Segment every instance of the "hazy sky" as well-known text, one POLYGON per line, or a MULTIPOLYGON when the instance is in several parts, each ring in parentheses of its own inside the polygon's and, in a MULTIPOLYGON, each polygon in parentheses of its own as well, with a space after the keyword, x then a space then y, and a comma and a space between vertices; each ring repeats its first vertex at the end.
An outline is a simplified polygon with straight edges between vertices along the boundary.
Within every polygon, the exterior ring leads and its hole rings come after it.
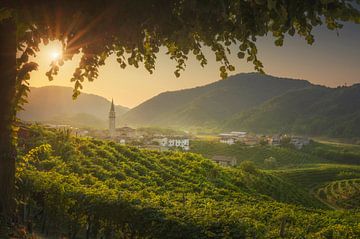
MULTIPOLYGON (((288 37, 285 42, 283 47, 274 46, 272 37, 266 37, 258 40, 259 57, 264 64, 266 73, 271 75, 308 80, 313 83, 334 87, 339 85, 360 83, 360 25, 348 24, 339 32, 340 36, 334 32, 322 27, 315 30, 315 43, 311 46, 306 43, 304 39, 288 37)), ((151 75, 143 68, 128 67, 124 70, 120 68, 115 59, 111 57, 106 61, 106 65, 100 68, 99 78, 93 82, 85 82, 83 91, 103 96, 109 99, 113 98, 116 104, 129 107, 133 107, 161 92, 193 87, 207 84, 219 80, 219 64, 215 62, 214 57, 210 50, 206 50, 208 65, 202 68, 192 56, 188 62, 186 71, 182 73, 181 78, 176 78, 173 73, 175 65, 162 50, 159 54, 155 72, 151 75)), ((32 73, 30 83, 34 87, 49 85, 74 86, 69 80, 78 61, 78 58, 66 63, 60 70, 59 75, 50 83, 45 75, 51 60, 51 56, 57 48, 56 43, 43 47, 36 60, 40 66, 37 72, 32 73)), ((235 52, 230 58, 236 69, 233 74, 253 71, 253 65, 237 59, 235 52)))

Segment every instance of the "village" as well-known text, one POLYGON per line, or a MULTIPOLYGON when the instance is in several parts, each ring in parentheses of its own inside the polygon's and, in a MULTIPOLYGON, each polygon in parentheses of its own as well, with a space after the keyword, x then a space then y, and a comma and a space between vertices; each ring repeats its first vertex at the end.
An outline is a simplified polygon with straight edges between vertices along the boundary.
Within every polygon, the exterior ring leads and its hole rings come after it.
MULTIPOLYGON (((72 127, 69 125, 57 125, 47 124, 46 127, 58 129, 65 129, 69 131, 69 133, 77 137, 88 137, 114 141, 122 145, 127 145, 149 150, 162 151, 174 150, 181 151, 191 151, 191 142, 204 140, 200 136, 186 131, 149 127, 133 128, 128 126, 116 127, 116 120, 114 104, 112 101, 109 114, 109 129, 81 129, 72 127)), ((259 145, 274 147, 289 145, 299 150, 310 143, 310 139, 307 137, 295 136, 283 134, 266 135, 262 134, 255 134, 250 132, 240 131, 233 131, 229 132, 225 132, 215 135, 211 135, 211 139, 212 141, 228 145, 240 144, 250 148, 259 145)), ((236 158, 221 155, 215 155, 209 158, 216 163, 223 166, 236 166, 236 158)))
POLYGON ((229 133, 223 133, 219 134, 219 142, 230 145, 237 143, 242 143, 242 144, 251 146, 254 145, 262 144, 264 145, 279 146, 283 144, 289 144, 293 145, 296 149, 300 149, 304 146, 310 143, 310 139, 307 137, 296 136, 292 136, 285 134, 266 135, 258 134, 253 134, 246 132, 242 131, 236 132, 238 131, 233 131, 229 133))

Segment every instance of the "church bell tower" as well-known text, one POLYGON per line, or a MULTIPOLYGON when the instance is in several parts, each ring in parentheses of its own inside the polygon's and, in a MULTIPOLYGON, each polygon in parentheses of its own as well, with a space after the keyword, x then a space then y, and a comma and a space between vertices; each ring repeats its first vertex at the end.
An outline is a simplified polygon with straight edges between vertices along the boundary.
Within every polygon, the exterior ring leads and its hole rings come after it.
POLYGON ((115 113, 115 109, 114 104, 112 99, 112 101, 111 106, 109 114, 109 135, 112 139, 115 135, 115 120, 116 118, 115 113))

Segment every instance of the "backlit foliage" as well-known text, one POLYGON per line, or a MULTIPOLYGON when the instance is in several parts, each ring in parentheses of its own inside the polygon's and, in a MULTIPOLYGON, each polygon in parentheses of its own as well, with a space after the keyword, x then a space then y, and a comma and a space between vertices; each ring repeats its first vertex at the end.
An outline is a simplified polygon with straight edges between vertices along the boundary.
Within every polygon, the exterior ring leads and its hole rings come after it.
POLYGON ((185 69, 189 54, 193 54, 202 67, 208 62, 203 53, 204 46, 210 48, 215 55, 216 61, 220 63, 220 76, 225 79, 230 71, 234 71, 235 67, 229 62, 228 55, 234 49, 233 45, 239 48, 234 52, 240 58, 253 63, 255 70, 263 72, 263 66, 257 55, 256 39, 270 33, 274 38, 275 45, 282 46, 286 35, 303 37, 310 45, 315 41, 312 31, 315 26, 325 24, 329 30, 336 30, 342 27, 341 21, 360 22, 359 12, 354 6, 360 1, 344 0, 289 1, 271 0, 211 0, 207 1, 191 0, 157 0, 135 1, 131 0, 87 1, 30 1, 18 0, 14 1, 6 1, 0 11, 0 21, 14 16, 17 26, 18 55, 19 83, 24 87, 19 87, 19 96, 23 95, 29 78, 28 71, 36 69, 36 64, 28 62, 29 56, 35 56, 41 42, 47 43, 53 40, 60 40, 63 45, 63 58, 53 62, 47 75, 50 80, 57 74, 61 65, 67 60, 71 60, 75 54, 82 54, 81 60, 71 79, 74 83, 74 98, 78 95, 84 80, 92 81, 98 77, 98 70, 110 55, 115 55, 120 67, 124 68, 130 65, 136 67, 143 65, 151 74, 155 69, 156 55, 161 47, 165 47, 170 58, 176 62, 175 76, 179 77, 181 71, 185 69))

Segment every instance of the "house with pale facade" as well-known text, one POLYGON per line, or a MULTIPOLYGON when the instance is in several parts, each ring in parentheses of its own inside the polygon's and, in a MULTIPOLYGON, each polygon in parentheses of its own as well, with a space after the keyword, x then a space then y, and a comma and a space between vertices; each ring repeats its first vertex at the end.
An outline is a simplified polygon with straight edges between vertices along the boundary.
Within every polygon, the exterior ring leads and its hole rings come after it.
POLYGON ((248 134, 247 132, 239 131, 233 131, 229 133, 223 133, 219 134, 220 139, 220 143, 224 143, 230 145, 232 145, 236 143, 236 142, 240 142, 247 145, 255 145, 259 143, 260 139, 255 135, 248 134))
POLYGON ((228 144, 229 145, 235 144, 236 140, 237 142, 237 137, 230 133, 221 133, 223 134, 219 134, 220 139, 220 143, 228 144))
POLYGON ((310 139, 305 137, 296 136, 292 136, 294 137, 291 137, 290 143, 294 145, 296 147, 294 148, 300 149, 304 147, 304 146, 309 144, 310 143, 310 139))
POLYGON ((188 151, 190 148, 190 141, 188 138, 174 137, 162 137, 164 138, 159 138, 152 140, 156 142, 161 146, 164 147, 170 147, 168 148, 177 147, 184 149, 182 150, 188 151))
POLYGON ((236 164, 236 158, 232 157, 225 156, 221 155, 216 155, 211 158, 210 159, 214 162, 222 166, 235 166, 236 164))
POLYGON ((269 137, 268 136, 268 141, 269 145, 276 146, 280 146, 281 142, 281 136, 279 135, 274 135, 269 137))

